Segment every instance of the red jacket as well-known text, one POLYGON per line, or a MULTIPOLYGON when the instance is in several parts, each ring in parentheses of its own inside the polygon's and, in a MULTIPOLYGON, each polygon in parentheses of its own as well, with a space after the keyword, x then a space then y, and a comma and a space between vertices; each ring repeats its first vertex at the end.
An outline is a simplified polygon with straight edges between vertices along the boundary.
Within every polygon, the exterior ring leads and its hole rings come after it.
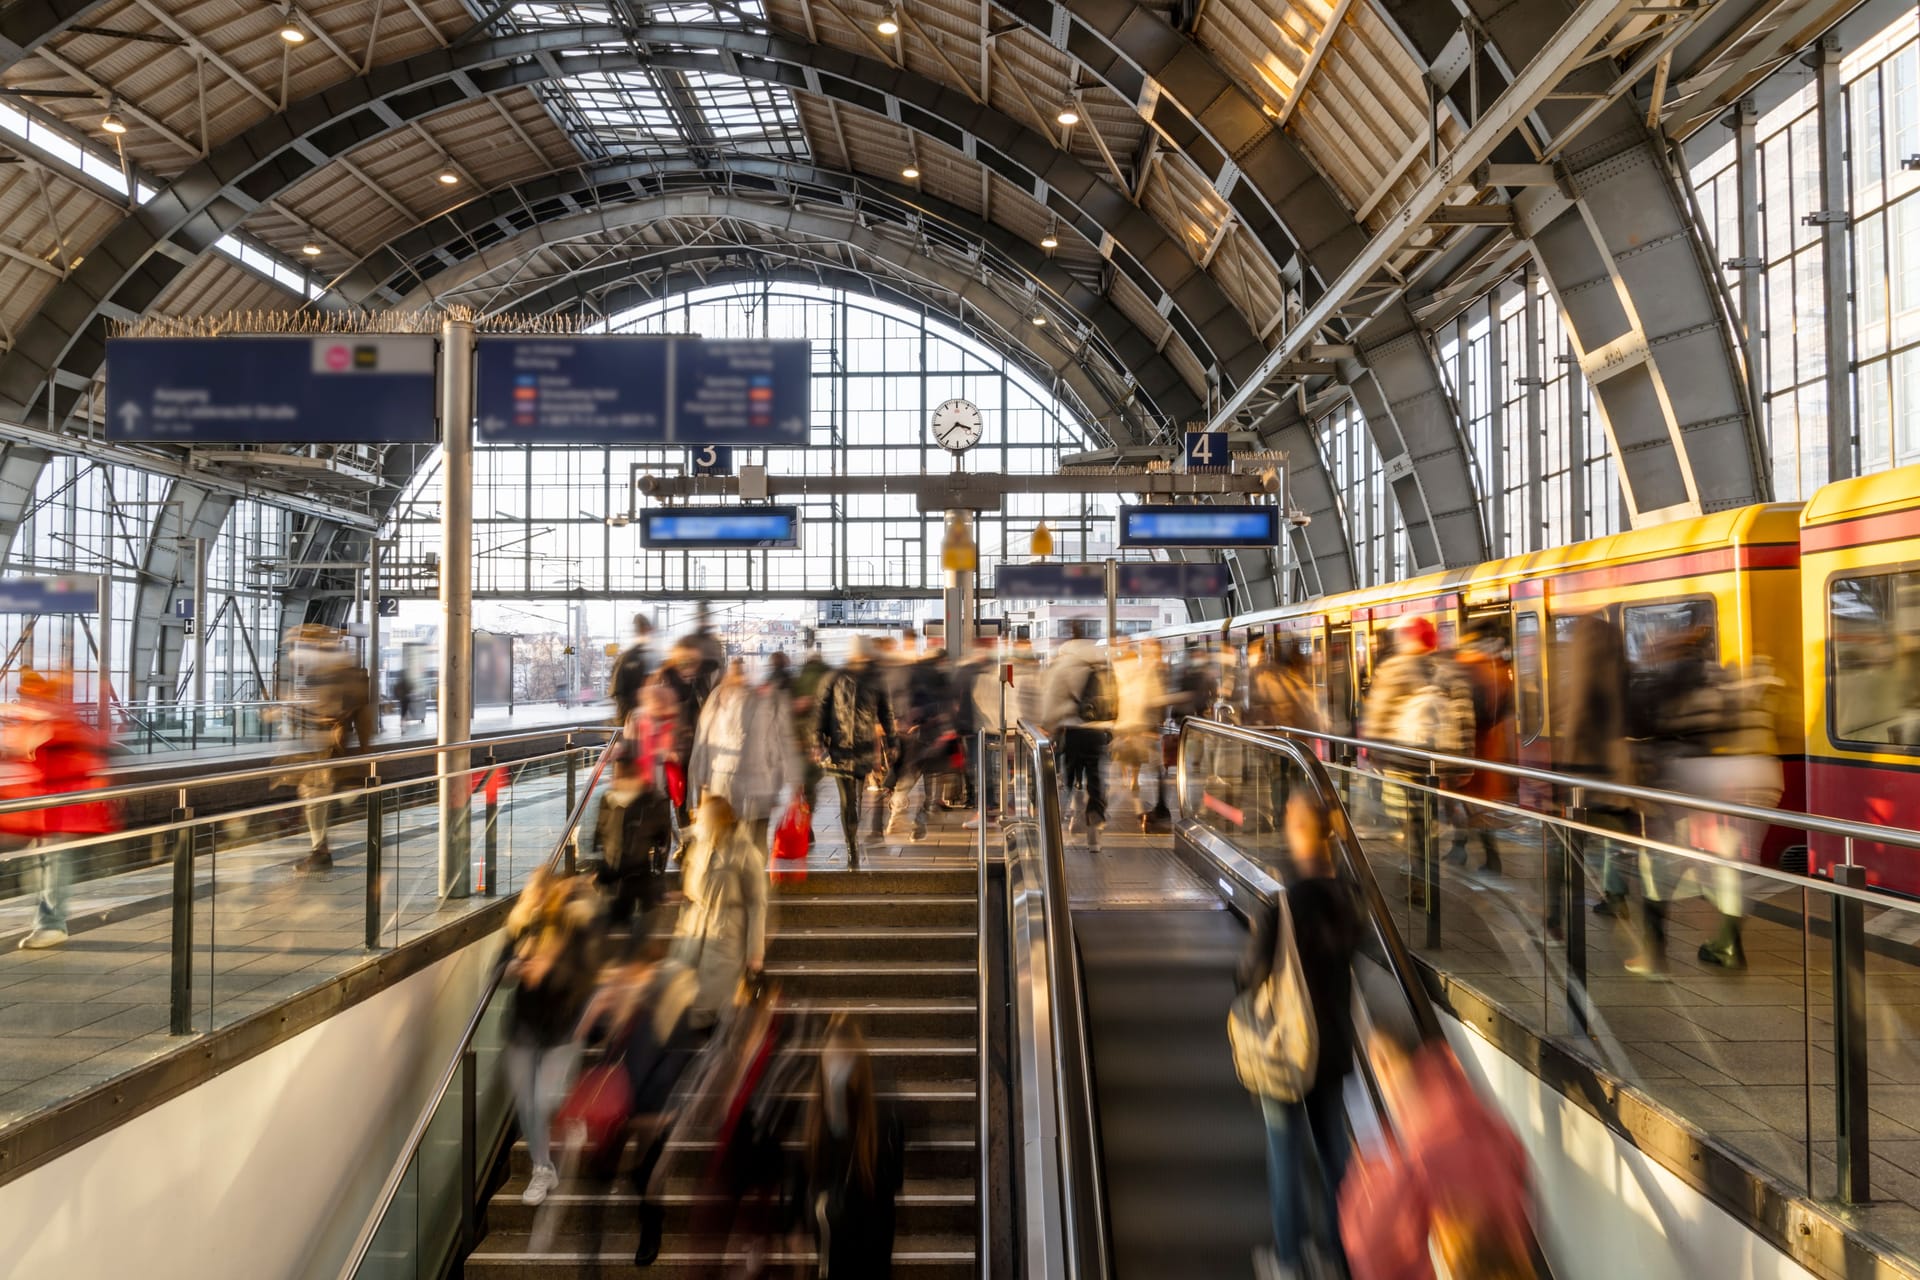
MULTIPOLYGON (((102 736, 69 712, 33 713, 9 730, 7 737, 19 770, 0 785, 0 799, 39 797, 104 789, 106 753, 102 736)), ((32 837, 60 834, 82 835, 112 832, 119 827, 112 805, 97 801, 74 803, 0 815, 0 831, 32 837)))

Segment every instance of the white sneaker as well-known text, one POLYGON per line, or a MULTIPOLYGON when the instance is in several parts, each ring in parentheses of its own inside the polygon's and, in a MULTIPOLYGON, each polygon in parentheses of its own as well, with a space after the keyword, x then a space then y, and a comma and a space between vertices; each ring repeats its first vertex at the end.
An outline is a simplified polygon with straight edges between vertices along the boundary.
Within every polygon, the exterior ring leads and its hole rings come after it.
POLYGON ((544 1203, 550 1192, 558 1185, 559 1177, 556 1168, 548 1163, 534 1167, 527 1186, 522 1196, 522 1203, 527 1206, 538 1206, 544 1203))
POLYGON ((63 929, 43 926, 34 928, 19 944, 19 948, 25 950, 48 949, 62 945, 69 940, 69 933, 63 929))

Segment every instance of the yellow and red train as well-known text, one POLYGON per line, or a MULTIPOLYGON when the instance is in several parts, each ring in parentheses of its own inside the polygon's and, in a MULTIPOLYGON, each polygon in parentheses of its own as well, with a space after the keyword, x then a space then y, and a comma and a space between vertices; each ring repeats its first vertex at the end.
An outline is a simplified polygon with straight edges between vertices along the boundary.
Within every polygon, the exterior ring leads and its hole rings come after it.
MULTIPOLYGON (((1805 504, 1767 504, 1731 510, 1250 614, 1153 632, 1165 640, 1224 635, 1239 643, 1261 632, 1292 639, 1308 653, 1328 724, 1348 734, 1385 634, 1407 613, 1430 616, 1447 644, 1470 627, 1495 626, 1509 638, 1513 655, 1516 763, 1551 769, 1559 643, 1580 615, 1604 611, 1624 629, 1630 662, 1642 660, 1673 630, 1706 627, 1716 636, 1721 661, 1745 665, 1765 658, 1785 684, 1777 726, 1786 784, 1780 807, 1878 825, 1920 830, 1920 465, 1827 485, 1805 504)), ((1863 841, 1851 851, 1874 885, 1920 895, 1920 855, 1863 841)), ((1840 841, 1818 836, 1809 842, 1809 869, 1818 874, 1846 855, 1840 841)), ((1779 830, 1768 843, 1771 857, 1801 836, 1779 830)))

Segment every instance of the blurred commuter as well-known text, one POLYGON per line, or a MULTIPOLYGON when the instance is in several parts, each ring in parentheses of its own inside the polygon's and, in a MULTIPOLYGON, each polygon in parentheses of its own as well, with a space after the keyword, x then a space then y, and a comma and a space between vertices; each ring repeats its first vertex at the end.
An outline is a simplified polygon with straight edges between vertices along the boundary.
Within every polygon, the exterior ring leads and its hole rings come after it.
POLYGON ((736 817, 764 855, 770 821, 781 792, 797 793, 800 782, 798 760, 792 746, 791 716, 784 693, 770 681, 755 687, 749 682, 741 659, 732 659, 725 676, 709 698, 700 717, 687 775, 693 796, 720 796, 728 801, 736 817))
POLYGON ((417 706, 417 696, 412 681, 404 669, 396 674, 393 684, 393 692, 399 723, 402 729, 409 723, 421 718, 416 714, 417 706))
MULTIPOLYGON (((1634 762, 1627 739, 1629 672, 1621 627, 1604 614, 1594 613, 1578 618, 1567 644, 1567 661, 1556 710, 1559 732, 1555 753, 1556 772, 1607 784, 1624 785, 1635 781, 1634 762)), ((1601 871, 1602 897, 1592 908, 1597 914, 1619 918, 1627 916, 1627 866, 1632 856, 1605 842, 1601 871)), ((1638 826, 1632 809, 1606 793, 1584 793, 1579 797, 1588 823, 1627 833, 1638 826)), ((1566 869, 1560 857, 1547 860, 1548 931, 1557 938, 1562 932, 1566 869)), ((1574 835, 1578 847, 1585 848, 1585 837, 1574 835)), ((1572 808, 1575 796, 1564 798, 1572 808)))
POLYGON ((904 1180, 904 1133, 899 1118, 878 1096, 872 1059, 857 1025, 843 1012, 834 1015, 821 1048, 807 1113, 799 1201, 818 1248, 818 1276, 841 1280, 883 1280, 891 1275, 896 1221, 896 1199, 904 1180))
POLYGON ((1219 664, 1210 648, 1202 644, 1187 650, 1176 677, 1172 710, 1177 726, 1191 717, 1209 718, 1213 716, 1222 685, 1219 664))
MULTIPOLYGON (((1471 693, 1475 725, 1471 755, 1482 762, 1512 764, 1514 759, 1512 673, 1499 635, 1489 628, 1474 633, 1455 655, 1457 667, 1471 693)), ((1482 768, 1462 781, 1457 790, 1470 799, 1454 803, 1454 832, 1447 859, 1456 866, 1466 866, 1470 833, 1478 838, 1485 872, 1496 874, 1503 870, 1496 835, 1498 817, 1489 805, 1506 802, 1513 792, 1511 776, 1482 768)))
MULTIPOLYGON (((1002 749, 1009 698, 998 638, 982 634, 974 639, 974 654, 962 670, 955 698, 962 711, 958 728, 962 745, 968 754, 967 793, 987 813, 990 824, 998 811, 1000 778, 993 753, 1002 749), (982 730, 988 737, 988 766, 985 773, 986 796, 974 796, 980 764, 974 757, 982 730)), ((978 829, 978 815, 965 821, 966 829, 978 829)))
MULTIPOLYGON (((326 627, 298 627, 293 644, 301 682, 293 716, 302 736, 307 760, 321 762, 341 758, 372 746, 370 691, 365 669, 354 665, 340 634, 326 627)), ((334 767, 318 764, 295 774, 296 794, 307 803, 304 814, 309 836, 309 856, 292 864, 297 873, 329 872, 333 865, 328 836, 333 796, 337 783, 334 767)))
POLYGON ((801 769, 801 795, 811 812, 817 810, 819 788, 823 773, 814 749, 818 720, 819 693, 831 671, 817 647, 808 651, 805 661, 793 675, 789 686, 791 715, 790 719, 795 750, 801 769))
POLYGON ((682 891, 686 899, 676 925, 673 956, 693 970, 698 984, 691 1015, 695 1028, 711 1025, 732 1007, 738 986, 750 974, 756 974, 764 967, 768 914, 768 872, 765 854, 738 821, 728 800, 712 793, 701 802, 693 834, 682 855, 682 891))
MULTIPOLYGON (((1463 756, 1471 753, 1476 722, 1471 691, 1453 658, 1439 651, 1435 623, 1423 616, 1405 615, 1395 624, 1393 654, 1378 664, 1362 716, 1361 737, 1411 747, 1416 752, 1463 756)), ((1389 817, 1405 822, 1409 863, 1417 871, 1435 851, 1431 831, 1438 799, 1412 788, 1429 777, 1429 768, 1419 755, 1380 751, 1374 763, 1389 781, 1382 796, 1389 817)), ((1437 885, 1438 867, 1430 866, 1425 872, 1437 885)))
POLYGON ((901 674, 893 687, 901 690, 901 699, 891 703, 898 732, 892 765, 891 802, 884 834, 893 835, 913 803, 911 836, 916 842, 927 835, 927 815, 941 781, 950 773, 954 742, 954 694, 944 651, 932 646, 922 657, 903 656, 896 670, 901 674))
POLYGON ((638 705, 641 690, 645 686, 652 669, 650 641, 653 628, 650 620, 644 613, 636 613, 632 620, 634 640, 618 657, 611 677, 610 690, 615 706, 615 723, 624 725, 638 705))
POLYGON ((1049 666, 1042 722, 1058 746, 1062 767, 1061 787, 1073 799, 1069 829, 1078 829, 1083 818, 1090 849, 1097 850, 1107 816, 1103 771, 1104 759, 1117 709, 1113 675, 1099 647, 1087 637, 1084 620, 1070 620, 1070 636, 1049 666))
POLYGON ((505 1064, 532 1167, 523 1203, 539 1206, 559 1181, 551 1156, 550 1133, 551 1119, 565 1097, 581 1054, 575 1033, 594 987, 598 967, 593 905, 585 892, 585 878, 553 875, 542 866, 530 876, 507 920, 507 944, 502 959, 505 980, 513 984, 508 1006, 505 1064))
POLYGON ((861 806, 866 778, 880 756, 884 744, 894 736, 895 722, 879 670, 872 661, 866 637, 854 636, 846 665, 823 680, 818 697, 815 749, 822 768, 836 780, 841 821, 850 869, 859 866, 858 838, 861 806))
POLYGON ((1035 649, 1031 638, 1023 635, 1014 639, 1009 662, 1010 695, 1009 714, 1014 722, 1025 721, 1039 724, 1043 713, 1046 677, 1045 667, 1035 649))
MULTIPOLYGON (((107 736, 82 718, 72 700, 71 676, 65 673, 43 673, 27 669, 19 679, 20 702, 7 710, 3 742, 9 780, 3 798, 11 799, 83 793, 105 787, 107 736)), ((0 832, 24 839, 38 861, 34 926, 19 944, 22 949, 47 949, 68 941, 70 855, 58 846, 69 839, 110 832, 118 828, 113 808, 105 802, 78 801, 0 816, 0 832)))
POLYGON ((644 918, 663 902, 665 859, 671 842, 671 805, 658 783, 655 762, 635 739, 618 746, 611 784, 601 798, 595 819, 591 849, 598 860, 594 878, 611 896, 607 922, 617 928, 630 924, 637 908, 644 918))
MULTIPOLYGON (((1304 790, 1292 794, 1284 816, 1292 874, 1284 891, 1291 932, 1281 927, 1277 911, 1261 920, 1238 971, 1239 991, 1256 993, 1266 983, 1303 982, 1314 1026, 1314 1058, 1295 1097, 1260 1096, 1267 1133, 1267 1160, 1275 1255, 1280 1275, 1299 1275, 1310 1252, 1310 1227, 1317 1205, 1330 1234, 1318 1243, 1324 1253, 1338 1260, 1340 1227, 1336 1194, 1346 1175, 1351 1148, 1343 1097, 1345 1080, 1353 1069, 1352 960, 1361 940, 1361 918, 1351 890, 1338 876, 1332 849, 1331 816, 1304 790)), ((1269 992, 1269 1005, 1282 1007, 1283 994, 1269 992)))
POLYGON ((697 662, 691 674, 691 681, 696 692, 696 703, 701 705, 722 677, 726 657, 724 645, 711 627, 710 607, 704 600, 695 606, 695 627, 683 641, 693 648, 697 656, 697 662))
POLYGON ((1424 1045, 1411 1057, 1378 1036, 1370 1052, 1397 1138, 1355 1162, 1340 1192, 1340 1227, 1353 1280, 1433 1280, 1436 1254, 1450 1276, 1466 1280, 1531 1280, 1530 1176, 1525 1151, 1502 1117, 1479 1098, 1444 1040, 1424 1045))
POLYGON ((689 805, 694 798, 686 784, 686 770, 692 755, 705 693, 700 685, 702 659, 699 648, 683 638, 670 649, 665 664, 649 679, 647 688, 659 690, 654 705, 672 727, 663 758, 663 768, 668 778, 668 791, 681 825, 686 826, 689 819, 689 805))
POLYGON ((1248 724, 1317 731, 1322 726, 1316 696, 1300 647, 1289 641, 1275 642, 1263 635, 1254 637, 1249 647, 1248 691, 1248 724))

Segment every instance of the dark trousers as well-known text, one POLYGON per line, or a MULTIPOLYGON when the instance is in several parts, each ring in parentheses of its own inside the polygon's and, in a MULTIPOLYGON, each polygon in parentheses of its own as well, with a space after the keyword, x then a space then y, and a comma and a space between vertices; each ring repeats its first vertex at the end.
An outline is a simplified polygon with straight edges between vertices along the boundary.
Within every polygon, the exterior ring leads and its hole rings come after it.
POLYGON ((865 774, 851 775, 837 773, 833 775, 838 795, 843 836, 850 857, 856 854, 861 805, 865 791, 865 774))
POLYGON ((1108 735, 1103 731, 1071 726, 1061 730, 1063 779, 1062 784, 1067 792, 1083 787, 1087 795, 1087 818, 1090 823, 1105 823, 1107 813, 1103 776, 1103 767, 1108 735))

